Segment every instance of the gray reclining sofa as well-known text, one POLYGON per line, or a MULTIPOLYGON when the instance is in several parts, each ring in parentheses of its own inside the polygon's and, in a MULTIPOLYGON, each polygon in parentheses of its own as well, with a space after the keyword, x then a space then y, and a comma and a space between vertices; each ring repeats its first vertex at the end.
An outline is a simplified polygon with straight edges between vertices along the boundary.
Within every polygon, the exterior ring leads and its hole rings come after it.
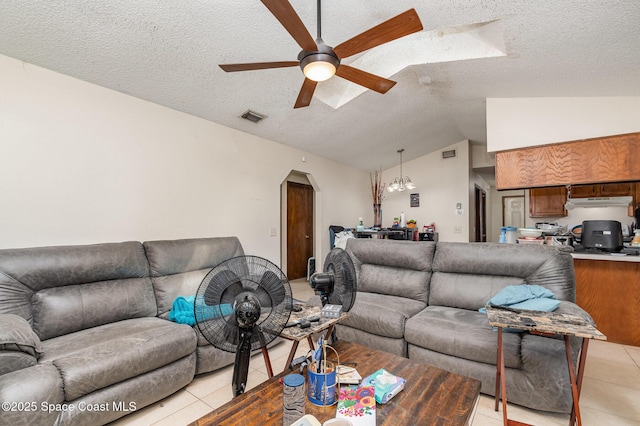
POLYGON ((166 241, 109 243, 93 245, 0 250, 0 401, 7 404, 0 417, 0 425, 94 425, 105 424, 172 394, 192 381, 195 374, 211 371, 233 363, 234 354, 215 349, 193 327, 168 321, 167 317, 176 296, 193 295, 207 272, 222 261, 244 253, 236 237, 225 237, 166 241))
MULTIPOLYGON (((480 380, 483 393, 493 395, 495 391, 497 333, 490 327, 486 315, 477 311, 493 296, 508 285, 529 284, 541 285, 551 290, 561 303, 557 311, 579 315, 592 322, 591 317, 575 304, 575 278, 571 253, 559 247, 484 243, 418 242, 366 239, 350 239, 345 247, 355 264, 358 278, 358 293, 350 316, 336 326, 337 337, 389 352, 480 380)), ((570 413, 572 403, 564 341, 560 338, 551 338, 522 333, 504 333, 504 344, 508 401, 542 411, 570 413)), ((577 358, 581 341, 575 338, 572 342, 574 362, 577 358)))

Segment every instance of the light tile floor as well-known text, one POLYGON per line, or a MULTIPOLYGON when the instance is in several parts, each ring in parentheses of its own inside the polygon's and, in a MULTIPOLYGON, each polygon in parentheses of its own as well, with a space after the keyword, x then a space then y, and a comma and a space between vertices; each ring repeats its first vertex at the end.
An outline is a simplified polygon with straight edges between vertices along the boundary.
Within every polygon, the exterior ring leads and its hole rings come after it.
MULTIPOLYGON (((589 348, 580 402, 583 425, 593 425, 640 426, 640 347, 627 346, 605 342, 591 341, 589 348)), ((187 387, 157 403, 139 410, 111 424, 115 426, 172 426, 189 424, 230 400, 233 394, 231 386, 233 367, 229 366, 218 371, 198 376, 187 387)), ((540 412, 509 404, 508 409, 510 419, 537 425, 568 425, 569 415, 540 412)), ((502 411, 494 412, 494 397, 481 395, 472 426, 498 426, 502 424, 502 411)), ((247 385, 249 389, 267 379, 266 368, 261 355, 254 355, 251 360, 247 385)), ((292 343, 284 342, 269 350, 271 361, 275 372, 283 368, 292 343)), ((314 294, 305 279, 291 281, 294 296, 300 300, 307 300, 314 294)), ((309 348, 306 341, 302 341, 297 351, 298 356, 306 354, 309 348)))

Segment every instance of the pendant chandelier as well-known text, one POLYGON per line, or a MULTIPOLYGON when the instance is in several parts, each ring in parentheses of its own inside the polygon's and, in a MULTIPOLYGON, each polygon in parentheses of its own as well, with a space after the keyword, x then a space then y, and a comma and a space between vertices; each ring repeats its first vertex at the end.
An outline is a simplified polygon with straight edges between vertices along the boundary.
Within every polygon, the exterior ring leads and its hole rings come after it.
POLYGON ((387 189, 390 192, 396 192, 394 191, 402 192, 406 189, 412 190, 416 187, 415 185, 408 176, 403 176, 402 171, 402 154, 404 151, 404 149, 400 149, 397 151, 400 155, 400 177, 393 180, 389 185, 387 189))

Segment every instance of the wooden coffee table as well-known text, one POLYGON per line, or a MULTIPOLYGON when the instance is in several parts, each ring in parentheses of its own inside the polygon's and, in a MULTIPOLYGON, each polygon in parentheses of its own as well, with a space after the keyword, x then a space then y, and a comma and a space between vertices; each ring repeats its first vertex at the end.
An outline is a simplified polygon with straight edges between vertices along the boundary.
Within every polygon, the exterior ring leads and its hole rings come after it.
MULTIPOLYGON (((358 371, 364 378, 381 368, 406 379, 405 389, 386 404, 376 406, 377 425, 470 425, 478 401, 481 385, 480 381, 443 370, 384 352, 349 342, 340 341, 332 346, 339 352, 341 362, 356 361, 358 371)), ((282 425, 282 385, 277 380, 289 373, 283 372, 239 396, 193 423, 191 425, 247 425, 254 419, 264 425, 282 425)), ((306 414, 313 414, 321 423, 336 416, 336 405, 324 407, 312 405, 307 399, 306 406, 306 414)))

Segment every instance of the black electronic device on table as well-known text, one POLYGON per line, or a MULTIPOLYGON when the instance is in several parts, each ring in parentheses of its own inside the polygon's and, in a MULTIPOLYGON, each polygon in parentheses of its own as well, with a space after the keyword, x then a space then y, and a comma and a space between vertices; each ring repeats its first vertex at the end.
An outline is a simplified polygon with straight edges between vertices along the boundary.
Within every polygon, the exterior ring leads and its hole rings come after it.
POLYGON ((624 245, 621 223, 619 221, 603 220, 588 220, 582 222, 581 244, 586 250, 595 249, 607 252, 618 252, 623 249, 624 245))
POLYGON ((235 397, 242 394, 246 387, 251 351, 263 348, 279 336, 289 320, 293 305, 291 288, 287 277, 276 265, 265 259, 254 256, 238 256, 218 264, 205 277, 201 283, 196 294, 194 309, 197 327, 208 342, 219 349, 236 353, 232 385, 235 397))

